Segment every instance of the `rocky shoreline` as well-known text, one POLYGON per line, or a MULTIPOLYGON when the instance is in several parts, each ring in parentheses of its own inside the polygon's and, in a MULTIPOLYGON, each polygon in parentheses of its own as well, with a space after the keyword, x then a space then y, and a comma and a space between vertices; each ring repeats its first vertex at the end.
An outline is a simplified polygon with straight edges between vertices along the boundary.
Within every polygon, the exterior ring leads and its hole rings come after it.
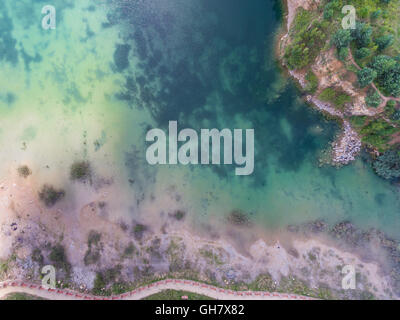
POLYGON ((356 252, 365 261, 380 261, 381 271, 388 276, 397 296, 400 297, 400 242, 388 236, 384 233, 376 228, 372 228, 368 230, 363 230, 348 221, 339 222, 331 227, 324 220, 318 220, 298 226, 289 226, 288 230, 293 233, 298 234, 302 234, 309 236, 327 235, 334 239, 335 244, 344 249, 347 248, 356 252))
MULTIPOLYGON (((306 95, 305 100, 317 109, 339 120, 342 126, 343 131, 332 144, 330 160, 332 164, 337 166, 346 165, 355 160, 356 156, 360 153, 362 144, 359 136, 351 126, 349 122, 344 119, 343 113, 335 109, 330 103, 319 100, 317 96, 313 95, 306 95)), ((280 38, 278 46, 280 50, 277 50, 279 58, 284 68, 287 68, 282 58, 284 50, 289 41, 290 41, 289 32, 291 25, 294 19, 296 10, 300 7, 307 9, 317 4, 318 2, 310 0, 284 0, 287 10, 286 23, 285 25, 287 29, 285 33, 280 38)), ((304 90, 307 84, 304 73, 288 69, 288 73, 297 81, 300 87, 304 90)))

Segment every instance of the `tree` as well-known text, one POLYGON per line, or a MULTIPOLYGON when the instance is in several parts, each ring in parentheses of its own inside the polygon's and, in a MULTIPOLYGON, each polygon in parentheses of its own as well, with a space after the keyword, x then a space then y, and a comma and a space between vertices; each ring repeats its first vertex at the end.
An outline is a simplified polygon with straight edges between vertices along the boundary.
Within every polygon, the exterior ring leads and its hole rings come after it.
POLYGON ((400 156, 398 150, 388 150, 382 155, 377 158, 373 163, 373 167, 376 173, 383 178, 388 180, 395 179, 400 177, 400 156))
POLYGON ((363 47, 359 49, 358 49, 355 54, 356 58, 361 59, 365 58, 370 55, 370 49, 363 47))
POLYGON ((335 46, 339 49, 343 48, 348 46, 352 39, 351 33, 349 29, 340 29, 333 35, 332 40, 335 46))
POLYGON ((347 59, 349 52, 349 51, 348 47, 343 47, 338 50, 338 56, 339 60, 344 61, 347 59))
POLYGON ((368 67, 365 67, 357 72, 358 81, 361 87, 363 88, 367 86, 369 84, 374 81, 377 76, 377 72, 375 70, 368 67))
POLYGON ((400 63, 395 59, 391 57, 384 55, 380 55, 375 57, 372 62, 370 66, 372 68, 377 72, 377 80, 380 85, 391 95, 396 96, 400 95, 400 63))
POLYGON ((375 108, 379 106, 382 101, 381 97, 374 89, 374 91, 369 93, 365 100, 367 104, 368 105, 375 108))
POLYGON ((371 19, 376 19, 381 15, 382 11, 379 7, 377 10, 371 13, 371 19))
POLYGON ((352 35, 355 40, 358 47, 367 47, 371 41, 372 31, 372 27, 368 24, 361 22, 358 21, 356 24, 356 28, 352 31, 352 35))
POLYGON ((379 37, 375 41, 375 42, 378 46, 378 49, 381 51, 385 49, 391 45, 393 44, 394 40, 394 36, 390 34, 379 37))

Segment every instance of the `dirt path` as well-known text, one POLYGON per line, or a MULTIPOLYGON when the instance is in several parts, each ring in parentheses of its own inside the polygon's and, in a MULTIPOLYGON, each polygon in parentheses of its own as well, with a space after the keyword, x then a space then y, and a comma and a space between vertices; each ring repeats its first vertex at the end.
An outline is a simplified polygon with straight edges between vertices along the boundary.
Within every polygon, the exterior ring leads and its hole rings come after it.
POLYGON ((117 296, 95 296, 81 293, 65 289, 48 289, 36 284, 18 281, 8 281, 0 283, 0 298, 12 293, 24 293, 52 300, 139 300, 168 289, 191 292, 220 300, 314 300, 313 298, 291 294, 268 292, 242 291, 236 291, 228 290, 193 281, 176 279, 166 279, 117 296))

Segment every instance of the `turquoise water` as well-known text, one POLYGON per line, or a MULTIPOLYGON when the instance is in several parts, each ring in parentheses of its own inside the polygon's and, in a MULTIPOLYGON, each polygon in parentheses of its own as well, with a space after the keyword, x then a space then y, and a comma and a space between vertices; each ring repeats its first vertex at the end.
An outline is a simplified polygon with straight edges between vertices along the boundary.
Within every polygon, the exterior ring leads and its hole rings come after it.
POLYGON ((280 25, 282 13, 279 1, 254 0, 250 1, 233 0, 61 1, 52 1, 57 10, 57 30, 41 30, 41 8, 47 2, 4 0, 0 5, 0 34, 2 50, 0 54, 0 123, 1 169, 4 174, 20 163, 26 163, 33 169, 36 186, 50 182, 67 190, 66 200, 74 203, 73 209, 100 198, 108 202, 108 215, 141 219, 179 210, 185 210, 192 225, 213 219, 221 222, 233 210, 243 210, 254 221, 266 228, 282 228, 288 225, 322 218, 332 223, 346 219, 362 227, 378 227, 397 238, 400 225, 400 201, 398 188, 376 177, 368 165, 360 160, 344 168, 318 167, 318 159, 337 133, 337 124, 327 121, 301 101, 299 90, 280 72, 274 57, 274 41, 280 25), (145 159, 145 134, 149 128, 167 128, 169 120, 177 120, 179 128, 255 128, 255 170, 252 176, 234 176, 234 166, 149 166, 145 159), (93 186, 82 186, 70 182, 68 168, 73 160, 88 159, 94 168, 95 181, 93 186))

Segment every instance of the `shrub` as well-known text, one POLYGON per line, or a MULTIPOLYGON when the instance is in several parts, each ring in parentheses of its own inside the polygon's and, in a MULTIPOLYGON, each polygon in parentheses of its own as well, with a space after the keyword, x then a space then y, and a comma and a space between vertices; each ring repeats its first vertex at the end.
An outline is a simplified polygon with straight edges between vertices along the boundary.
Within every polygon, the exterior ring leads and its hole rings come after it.
POLYGON ((62 245, 58 244, 52 248, 50 253, 49 258, 56 268, 62 269, 68 273, 70 272, 71 267, 66 257, 64 248, 62 245))
POLYGON ((384 90, 388 92, 390 95, 397 96, 400 94, 400 63, 395 59, 385 55, 379 55, 372 60, 371 66, 377 73, 377 79, 378 83, 382 86, 384 90))
POLYGON ((365 101, 367 104, 367 105, 375 108, 379 106, 382 101, 381 97, 378 93, 377 91, 373 90, 374 91, 370 91, 368 95, 365 97, 365 101))
POLYGON ((70 176, 72 180, 77 180, 83 182, 91 178, 91 169, 90 165, 88 161, 77 161, 71 165, 70 172, 70 176))
POLYGON ((347 58, 349 54, 349 50, 348 47, 346 47, 338 49, 338 59, 342 61, 346 61, 347 58))
POLYGON ((229 215, 227 218, 228 222, 229 222, 234 225, 241 226, 246 226, 250 224, 249 218, 248 217, 245 213, 240 210, 233 210, 229 215))
POLYGON ((351 32, 355 40, 358 47, 367 47, 371 41, 372 31, 372 27, 364 22, 359 22, 359 20, 356 24, 356 28, 351 32))
POLYGON ((378 49, 381 51, 392 45, 394 41, 394 36, 390 34, 379 37, 375 41, 375 42, 378 46, 378 49))
POLYGON ((400 156, 399 151, 395 150, 388 150, 382 155, 377 158, 373 163, 373 167, 376 173, 380 176, 385 179, 391 180, 392 179, 396 179, 400 177, 400 156))
POLYGON ((371 53, 370 49, 363 47, 359 49, 358 49, 355 54, 356 58, 359 59, 363 59, 369 56, 371 53))
POLYGON ((44 202, 47 207, 51 207, 53 206, 61 199, 65 196, 65 191, 60 189, 60 190, 55 189, 53 186, 45 184, 39 193, 39 199, 43 202, 44 202))
POLYGON ((19 167, 18 166, 17 172, 18 170, 19 175, 24 178, 27 178, 30 174, 31 176, 32 172, 28 166, 24 165, 19 167))
POLYGON ((318 88, 318 79, 317 77, 312 70, 309 70, 306 75, 305 78, 308 82, 307 87, 306 85, 306 90, 310 92, 311 93, 315 93, 315 92, 318 88))
POLYGON ((326 34, 325 30, 327 22, 315 20, 309 12, 301 8, 297 12, 291 31, 292 33, 292 43, 286 47, 284 59, 290 69, 300 69, 313 62, 326 38, 326 34))
POLYGON ((133 233, 135 238, 139 240, 140 239, 142 238, 143 234, 147 229, 147 227, 145 225, 141 224, 136 224, 133 229, 133 233))
POLYGON ((332 104, 342 110, 345 104, 351 102, 351 97, 349 96, 345 93, 341 91, 333 89, 334 88, 325 88, 321 93, 319 97, 320 99, 324 101, 331 102, 332 104))
POLYGON ((351 33, 349 29, 340 29, 333 35, 332 40, 333 44, 339 49, 343 48, 348 46, 352 39, 351 33))
POLYGON ((387 143, 391 135, 397 130, 383 119, 377 119, 379 120, 374 120, 370 122, 362 128, 360 132, 362 136, 362 141, 367 144, 368 144, 377 149, 381 152, 384 152, 387 147, 387 143))
POLYGON ((371 68, 365 67, 357 72, 358 81, 362 89, 368 85, 372 82, 374 81, 377 76, 377 72, 371 68))

